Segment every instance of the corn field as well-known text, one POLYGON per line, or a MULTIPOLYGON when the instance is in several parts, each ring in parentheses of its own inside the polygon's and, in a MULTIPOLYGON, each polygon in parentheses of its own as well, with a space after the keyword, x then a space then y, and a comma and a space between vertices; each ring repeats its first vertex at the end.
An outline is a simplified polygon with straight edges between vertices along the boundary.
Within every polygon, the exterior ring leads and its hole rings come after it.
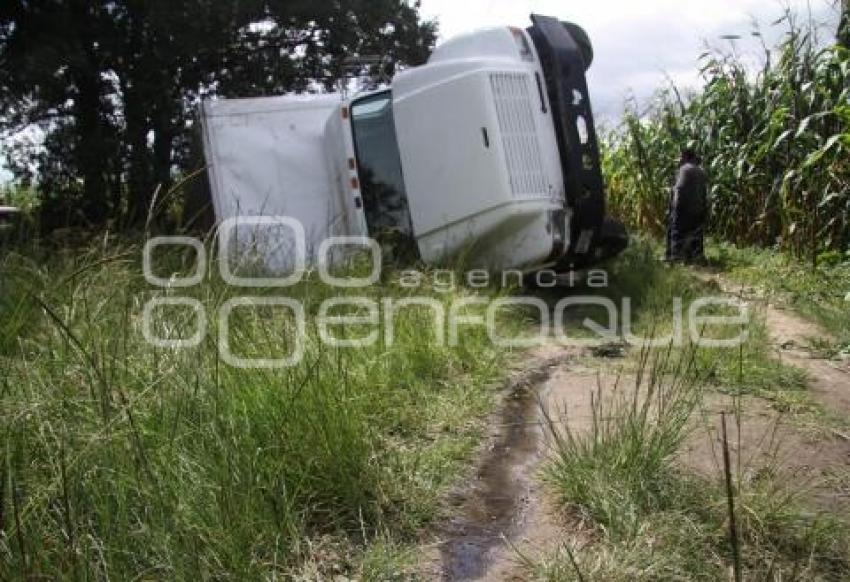
POLYGON ((814 26, 798 26, 790 12, 783 20, 789 31, 780 45, 773 50, 764 45, 764 66, 756 72, 734 51, 705 53, 701 61, 703 86, 695 95, 685 96, 675 87, 659 92, 647 110, 640 112, 635 104, 628 106, 622 125, 605 136, 604 167, 608 183, 611 212, 636 229, 661 234, 664 229, 669 193, 682 147, 695 147, 703 158, 710 180, 711 232, 718 238, 739 244, 772 246, 815 261, 824 254, 835 255, 850 249, 850 49, 836 44, 825 48, 817 42, 814 26))

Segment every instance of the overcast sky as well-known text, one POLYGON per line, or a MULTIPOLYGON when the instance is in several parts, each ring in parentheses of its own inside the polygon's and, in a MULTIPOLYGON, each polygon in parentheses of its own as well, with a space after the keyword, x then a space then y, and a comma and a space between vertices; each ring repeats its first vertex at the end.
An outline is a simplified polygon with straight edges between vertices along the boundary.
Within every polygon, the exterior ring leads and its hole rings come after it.
MULTIPOLYGON (((441 40, 463 32, 489 26, 528 26, 531 12, 554 16, 577 23, 586 29, 594 43, 595 60, 589 75, 591 95, 596 116, 610 123, 617 120, 627 97, 633 94, 642 102, 664 83, 667 75, 683 88, 698 86, 698 57, 706 49, 706 42, 719 47, 729 47, 729 42, 720 39, 721 35, 738 34, 750 39, 737 42, 737 51, 755 56, 759 51, 750 34, 754 21, 760 22, 769 44, 776 44, 784 29, 769 25, 783 14, 783 6, 790 5, 803 17, 811 12, 815 20, 826 24, 824 37, 837 28, 837 12, 829 0, 630 0, 422 0, 422 15, 440 21, 441 40)), ((0 183, 10 176, 3 170, 0 156, 0 183)))
POLYGON ((616 121, 626 97, 633 92, 642 101, 664 83, 667 75, 683 87, 698 86, 698 56, 705 51, 706 41, 717 47, 728 47, 730 42, 720 39, 722 35, 739 34, 749 39, 738 42, 737 50, 755 57, 759 50, 750 34, 753 20, 763 23, 762 30, 771 45, 781 37, 784 28, 769 26, 784 13, 783 6, 789 5, 804 16, 812 13, 816 21, 829 23, 829 31, 837 29, 837 14, 828 0, 787 0, 633 0, 422 0, 422 12, 425 17, 438 19, 442 39, 480 27, 508 25, 527 27, 531 12, 552 16, 580 24, 589 34, 594 45, 595 59, 589 75, 591 96, 597 117, 616 121))

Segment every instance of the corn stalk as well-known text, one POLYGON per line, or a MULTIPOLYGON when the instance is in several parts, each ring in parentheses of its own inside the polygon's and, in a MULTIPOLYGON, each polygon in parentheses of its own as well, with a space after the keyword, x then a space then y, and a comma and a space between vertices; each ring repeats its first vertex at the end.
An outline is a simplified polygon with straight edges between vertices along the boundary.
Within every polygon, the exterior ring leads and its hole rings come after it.
POLYGON ((710 180, 711 233, 723 239, 740 244, 775 246, 815 261, 823 252, 846 251, 850 246, 850 49, 840 44, 820 49, 811 28, 798 26, 790 13, 785 16, 789 34, 775 52, 765 47, 764 67, 754 75, 735 54, 708 52, 701 59, 702 90, 685 100, 674 87, 658 93, 647 112, 640 115, 634 104, 627 107, 622 127, 606 136, 604 163, 612 212, 634 227, 659 234, 663 229, 668 192, 681 148, 695 144, 703 156, 710 180))

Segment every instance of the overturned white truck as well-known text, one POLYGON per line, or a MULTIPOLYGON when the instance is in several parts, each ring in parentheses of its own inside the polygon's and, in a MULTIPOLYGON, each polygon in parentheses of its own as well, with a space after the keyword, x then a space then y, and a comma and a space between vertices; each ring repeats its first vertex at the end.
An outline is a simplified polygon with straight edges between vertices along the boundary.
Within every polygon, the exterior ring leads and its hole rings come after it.
MULTIPOLYGON (((583 269, 620 252, 628 243, 624 227, 605 217, 605 197, 597 140, 585 75, 593 56, 590 40, 580 26, 533 14, 531 28, 491 28, 449 40, 436 49, 427 64, 398 73, 390 88, 343 101, 339 95, 283 97, 205 101, 201 111, 205 153, 217 220, 233 223, 235 218, 286 216, 303 224, 307 249, 316 249, 326 237, 379 237, 389 232, 408 240, 420 260, 437 265, 462 257, 467 266, 533 271, 583 269)), ((281 236, 260 252, 271 270, 283 268, 292 245, 281 236)), ((234 240, 247 244, 256 239, 255 227, 242 229, 234 240)))

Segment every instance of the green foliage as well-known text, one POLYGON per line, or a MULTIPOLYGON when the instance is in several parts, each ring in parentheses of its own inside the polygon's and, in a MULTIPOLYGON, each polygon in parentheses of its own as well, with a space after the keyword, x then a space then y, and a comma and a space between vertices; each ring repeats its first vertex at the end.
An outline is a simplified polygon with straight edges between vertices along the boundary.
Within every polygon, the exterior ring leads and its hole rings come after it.
MULTIPOLYGON (((698 580, 708 582, 731 579, 725 497, 719 481, 680 475, 667 488, 665 509, 640 515, 639 526, 634 535, 625 540, 612 539, 606 536, 584 547, 568 546, 538 562, 527 563, 535 579, 556 582, 590 580, 602 580, 614 582, 698 580)), ((738 483, 739 534, 742 544, 744 579, 777 582, 788 579, 823 581, 845 580, 850 573, 850 537, 839 515, 813 515, 806 503, 807 490, 785 483, 769 471, 738 483)))
POLYGON ((39 202, 39 196, 37 191, 32 188, 17 186, 9 184, 0 190, 0 205, 6 205, 16 207, 24 211, 30 212, 37 209, 39 202))
POLYGON ((692 353, 681 359, 671 358, 672 350, 656 352, 647 349, 641 354, 640 371, 633 386, 615 386, 612 394, 605 394, 601 385, 594 399, 590 434, 575 434, 568 425, 562 429, 550 420, 548 427, 554 443, 554 461, 546 468, 546 476, 563 503, 576 508, 614 539, 626 539, 635 535, 643 516, 664 509, 670 483, 674 476, 673 459, 687 433, 686 425, 699 400, 700 387, 692 353))
MULTIPOLYGON (((619 384, 607 395, 602 389, 594 401, 590 428, 563 426, 550 419, 547 426, 553 438, 552 459, 545 469, 545 477, 563 505, 594 530, 585 544, 564 545, 561 550, 538 561, 523 559, 536 579, 553 581, 572 580, 709 580, 729 579, 730 565, 727 502, 722 473, 713 477, 692 475, 676 461, 700 406, 703 389, 712 378, 703 375, 699 362, 700 352, 692 349, 678 355, 670 351, 642 352, 634 385, 619 384)), ((808 490, 778 472, 778 464, 756 469, 741 466, 733 478, 745 579, 780 581, 789 577, 810 580, 844 580, 850 573, 850 536, 841 516, 814 513, 807 501, 808 490)))
POLYGON ((743 244, 772 246, 778 243, 785 250, 815 259, 825 250, 844 251, 850 242, 850 49, 837 45, 820 50, 813 39, 813 30, 798 27, 790 13, 785 19, 790 29, 776 56, 766 49, 764 68, 755 74, 734 54, 706 53, 702 65, 703 88, 695 95, 686 99, 674 88, 660 93, 648 111, 640 115, 634 106, 627 111, 622 128, 607 136, 603 162, 609 185, 611 211, 635 227, 659 235, 663 232, 670 188, 682 147, 695 145, 703 157, 711 182, 711 229, 719 238, 743 244))
MULTIPOLYGON (((249 579, 296 576, 326 579, 344 573, 384 578, 420 527, 440 517, 439 497, 466 469, 491 401, 493 380, 500 375, 505 355, 492 346, 483 328, 462 329, 458 348, 437 342, 429 309, 415 306, 400 310, 395 317, 395 343, 357 349, 327 348, 317 341, 316 315, 320 302, 341 293, 311 280, 286 291, 287 296, 302 302, 308 315, 304 362, 287 370, 234 369, 221 360, 217 343, 217 309, 230 298, 244 294, 213 279, 182 293, 201 301, 213 332, 197 349, 173 350, 152 347, 141 336, 141 313, 153 291, 140 274, 140 246, 106 238, 86 252, 54 250, 50 256, 5 255, 0 272, 0 453, 0 578, 249 579)), ((235 311, 229 334, 232 350, 241 356, 283 357, 290 352, 293 338, 292 321, 281 309, 235 311)), ((158 334, 176 339, 193 335, 196 325, 193 310, 162 308, 153 317, 158 334)), ((403 289, 389 273, 385 282, 365 293, 375 299, 400 299, 420 293, 447 303, 463 293, 436 293, 426 284, 421 292, 403 289)), ((156 260, 157 274, 194 272, 190 256, 167 252, 156 260)), ((363 330, 354 324, 333 330, 334 337, 362 337, 363 330)))

